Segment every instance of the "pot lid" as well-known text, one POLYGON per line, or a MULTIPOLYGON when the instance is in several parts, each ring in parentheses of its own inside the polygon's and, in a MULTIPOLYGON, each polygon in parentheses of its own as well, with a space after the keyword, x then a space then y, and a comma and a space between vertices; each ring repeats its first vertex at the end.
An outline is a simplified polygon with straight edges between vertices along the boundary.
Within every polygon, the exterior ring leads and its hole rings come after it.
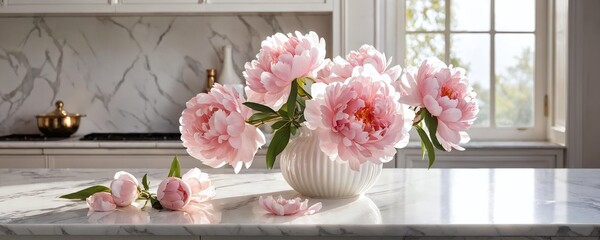
POLYGON ((63 110, 64 103, 61 101, 59 100, 55 102, 55 106, 56 108, 52 111, 51 111, 44 115, 37 115, 39 116, 56 117, 73 116, 77 116, 80 114, 70 114, 67 112, 63 110))

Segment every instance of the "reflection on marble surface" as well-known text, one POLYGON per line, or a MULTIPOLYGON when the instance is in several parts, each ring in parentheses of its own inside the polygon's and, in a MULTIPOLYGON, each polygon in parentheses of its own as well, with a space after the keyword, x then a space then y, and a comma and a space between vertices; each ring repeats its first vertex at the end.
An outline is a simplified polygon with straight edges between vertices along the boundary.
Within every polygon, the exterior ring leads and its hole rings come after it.
POLYGON ((258 216, 257 221, 272 224, 279 224, 283 223, 296 224, 322 224, 326 223, 347 224, 354 224, 358 223, 365 224, 377 224, 381 223, 381 214, 378 208, 372 200, 366 196, 359 196, 359 197, 340 199, 311 199, 309 205, 321 202, 324 207, 317 213, 321 213, 318 215, 304 215, 278 216, 268 213, 258 206, 255 206, 253 213, 258 216), (342 218, 339 216, 345 216, 342 218))
MULTIPOLYGON (((55 197, 95 184, 108 184, 115 170, 57 169, 22 170, 2 169, 0 176, 0 235, 216 235, 327 236, 544 236, 600 236, 600 169, 385 169, 375 186, 364 196, 352 199, 310 199, 310 203, 323 202, 323 210, 313 215, 280 217, 269 215, 258 206, 257 197, 269 195, 290 197, 299 196, 285 182, 280 173, 266 170, 256 170, 236 175, 222 169, 207 169, 216 187, 216 198, 209 204, 200 206, 194 211, 178 212, 150 210, 142 212, 135 208, 128 208, 115 212, 89 215, 85 203, 65 200, 55 197)), ((147 171, 153 190, 164 176, 164 170, 134 170, 127 170, 138 177, 147 171)))
POLYGON ((245 62, 254 58, 264 38, 276 32, 315 31, 329 42, 330 36, 331 17, 326 15, 304 14, 263 15, 159 16, 89 17, 3 17, 0 22, 0 32, 9 34, 0 34, 0 136, 7 133, 38 132, 34 115, 52 110, 54 100, 63 99, 67 111, 87 114, 79 129, 79 134, 91 132, 176 132, 180 114, 189 98, 204 90, 206 83, 205 68, 219 68, 223 57, 221 49, 225 45, 232 44, 234 68, 240 76, 245 62))
POLYGON ((146 224, 150 222, 150 216, 147 211, 143 211, 137 206, 132 205, 125 207, 121 207, 113 211, 105 212, 88 212, 88 222, 95 224, 146 224))
POLYGON ((181 211, 168 211, 170 210, 155 211, 153 212, 157 212, 152 216, 152 222, 158 224, 216 224, 221 222, 221 213, 215 210, 215 208, 211 202, 206 202, 204 203, 191 203, 187 206, 181 211))

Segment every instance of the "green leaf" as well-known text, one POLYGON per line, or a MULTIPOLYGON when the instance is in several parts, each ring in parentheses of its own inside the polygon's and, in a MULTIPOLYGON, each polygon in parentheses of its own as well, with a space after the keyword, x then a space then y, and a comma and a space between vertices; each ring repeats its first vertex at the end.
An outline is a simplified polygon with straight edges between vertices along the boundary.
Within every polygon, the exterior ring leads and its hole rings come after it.
POLYGON ((160 203, 156 197, 151 197, 150 200, 152 207, 152 208, 157 209, 163 209, 162 205, 160 203))
POLYGON ((286 124, 290 122, 286 120, 280 120, 282 121, 278 121, 271 125, 272 129, 276 130, 279 129, 285 125, 286 124))
POLYGON ((291 126, 290 131, 291 129, 291 136, 295 136, 298 128, 297 126, 291 126))
POLYGON ((304 78, 299 78, 297 79, 298 83, 298 94, 302 97, 308 97, 308 99, 312 99, 312 97, 305 89, 305 87, 309 81, 313 83, 315 83, 314 79, 313 79, 309 77, 302 77, 304 78))
POLYGON ((142 179, 142 184, 145 190, 148 191, 149 189, 149 181, 147 179, 147 174, 145 174, 142 179))
POLYGON ((306 122, 306 117, 305 119, 304 114, 302 114, 301 116, 300 114, 300 119, 298 119, 298 123, 301 123, 306 122))
POLYGON ((291 128, 290 124, 286 124, 275 132, 268 148, 266 156, 266 163, 268 168, 271 169, 273 168, 277 155, 280 154, 287 145, 289 141, 290 136, 291 128))
POLYGON ((312 96, 301 86, 299 86, 298 89, 299 95, 303 97, 306 96, 309 98, 307 99, 312 99, 312 96))
POLYGON ((266 113, 260 112, 252 115, 248 120, 248 121, 253 122, 257 121, 264 122, 278 117, 277 113, 266 113))
POLYGON ((432 116, 426 109, 422 109, 424 110, 423 112, 425 123, 429 132, 429 135, 431 139, 433 146, 440 150, 445 151, 445 150, 438 140, 436 134, 438 124, 438 120, 437 117, 432 116))
POLYGON ((177 155, 176 155, 173 160, 169 171, 168 177, 174 177, 181 178, 181 169, 179 160, 177 155))
POLYGON ((305 99, 301 97, 296 99, 298 100, 297 101, 301 108, 301 111, 299 112, 303 112, 303 108, 304 110, 306 106, 305 99))
POLYGON ((427 134, 422 128, 421 126, 414 126, 417 131, 421 140, 421 143, 424 145, 428 155, 429 163, 428 167, 431 168, 431 167, 435 161, 435 150, 427 134))
POLYGON ((421 146, 422 160, 426 157, 425 156, 426 151, 425 146, 423 142, 424 141, 420 141, 421 146))
POLYGON ((283 118, 285 119, 289 119, 287 112, 287 103, 283 105, 282 106, 278 111, 277 113, 283 118))
POLYGON ((95 193, 102 192, 110 192, 110 188, 106 187, 107 186, 95 185, 97 186, 92 186, 84 189, 77 192, 72 193, 60 196, 59 198, 69 199, 84 200, 95 193))
POLYGON ((290 94, 287 101, 287 110, 288 116, 291 120, 294 117, 296 108, 296 101, 298 93, 298 84, 296 80, 295 79, 292 83, 291 87, 290 94))
POLYGON ((267 106, 260 104, 252 102, 244 102, 243 104, 248 107, 256 111, 261 112, 265 112, 276 113, 276 111, 267 106))

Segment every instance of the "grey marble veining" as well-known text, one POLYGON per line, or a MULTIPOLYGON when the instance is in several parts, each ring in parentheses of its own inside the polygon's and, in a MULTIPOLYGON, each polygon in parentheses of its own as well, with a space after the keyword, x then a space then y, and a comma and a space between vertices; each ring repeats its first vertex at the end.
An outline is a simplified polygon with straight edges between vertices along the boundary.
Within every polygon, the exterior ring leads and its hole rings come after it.
POLYGON ((0 109, 0 134, 37 132, 35 115, 52 110, 54 100, 63 100, 67 111, 86 114, 78 133, 116 131, 120 132, 177 131, 179 117, 188 99, 205 89, 205 68, 220 68, 223 46, 230 43, 233 47, 233 62, 237 73, 241 76, 244 63, 254 58, 263 39, 276 32, 315 31, 329 42, 331 38, 331 19, 330 15, 300 14, 271 14, 265 15, 156 16, 89 17, 0 17, 0 109))
MULTIPOLYGON (((235 235, 256 236, 400 236, 423 237, 539 237, 544 240, 553 237, 600 237, 600 169, 385 169, 377 184, 365 195, 358 198, 333 200, 311 199, 311 202, 321 201, 324 207, 319 213, 308 216, 277 217, 269 215, 258 206, 257 199, 260 195, 283 195, 288 197, 297 195, 285 182, 280 173, 266 170, 250 171, 237 175, 231 174, 231 170, 217 169, 208 171, 217 189, 216 198, 210 203, 199 206, 196 212, 139 211, 140 201, 135 206, 108 213, 94 213, 88 216, 86 203, 57 199, 57 196, 94 184, 108 184, 115 170, 81 169, 77 170, 55 169, 22 170, 6 169, 0 171, 0 235, 168 235, 231 236, 235 235)), ((166 173, 159 170, 149 170, 149 177, 153 190, 166 173)), ((136 177, 141 177, 145 170, 130 170, 136 177)))

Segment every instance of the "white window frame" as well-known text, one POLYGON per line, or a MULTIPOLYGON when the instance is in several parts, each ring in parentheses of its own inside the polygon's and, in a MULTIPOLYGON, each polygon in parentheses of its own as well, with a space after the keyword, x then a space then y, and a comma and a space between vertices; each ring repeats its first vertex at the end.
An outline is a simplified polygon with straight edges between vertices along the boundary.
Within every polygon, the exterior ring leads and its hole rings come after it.
MULTIPOLYGON (((472 127, 468 132, 472 140, 483 140, 481 141, 501 140, 514 141, 519 140, 532 141, 547 140, 547 104, 544 99, 547 98, 548 72, 548 49, 547 45, 548 27, 548 4, 547 0, 535 0, 536 4, 535 31, 533 32, 535 36, 535 60, 534 115, 533 127, 522 128, 516 127, 494 127, 494 119, 490 119, 490 127, 472 127)), ((388 1, 382 1, 378 3, 376 8, 386 16, 382 17, 384 22, 393 21, 398 24, 392 24, 386 23, 382 29, 376 33, 376 45, 387 51, 395 49, 395 56, 396 62, 402 65, 406 50, 405 12, 405 0, 401 0, 396 2, 388 1), (393 34, 385 33, 385 30, 396 33, 396 42, 395 46, 390 46, 390 39, 394 37, 393 34), (389 7, 395 7, 396 11, 395 14, 390 14, 389 7), (394 25, 396 29, 389 29, 394 25)), ((490 118, 494 116, 494 103, 495 95, 494 72, 495 68, 494 57, 494 37, 496 32, 493 26, 495 18, 494 14, 495 0, 491 0, 491 12, 490 31, 471 31, 474 33, 490 32, 490 95, 490 118)), ((448 20, 444 31, 440 32, 444 34, 445 39, 448 40, 450 32, 448 20)), ((450 16, 450 0, 446 0, 446 18, 450 16)), ((449 56, 449 52, 450 46, 447 41, 445 47, 447 59, 449 56)), ((497 33, 511 33, 502 31, 497 33)), ((467 33, 470 31, 459 31, 467 33)))

